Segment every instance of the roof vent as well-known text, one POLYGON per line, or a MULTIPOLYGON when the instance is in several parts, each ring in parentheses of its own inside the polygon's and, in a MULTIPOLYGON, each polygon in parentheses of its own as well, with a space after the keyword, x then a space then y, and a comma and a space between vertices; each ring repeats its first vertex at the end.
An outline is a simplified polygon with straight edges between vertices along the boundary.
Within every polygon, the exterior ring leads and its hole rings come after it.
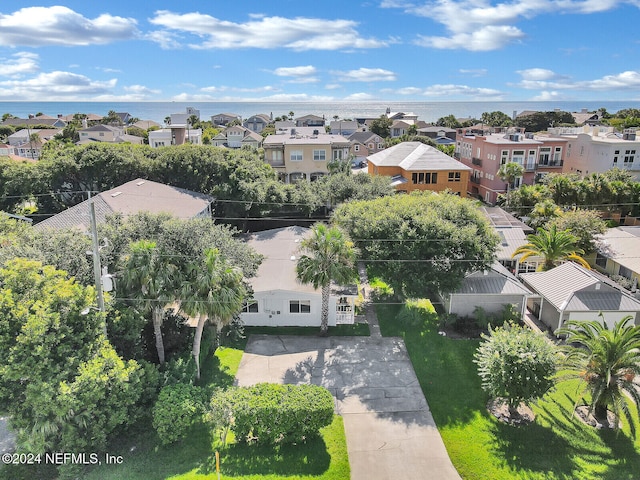
POLYGON ((120 191, 114 193, 113 194, 112 192, 111 197, 116 197, 122 194, 122 192, 120 191))
POLYGON ((143 185, 145 182, 144 180, 137 182, 136 185, 139 186, 143 185))

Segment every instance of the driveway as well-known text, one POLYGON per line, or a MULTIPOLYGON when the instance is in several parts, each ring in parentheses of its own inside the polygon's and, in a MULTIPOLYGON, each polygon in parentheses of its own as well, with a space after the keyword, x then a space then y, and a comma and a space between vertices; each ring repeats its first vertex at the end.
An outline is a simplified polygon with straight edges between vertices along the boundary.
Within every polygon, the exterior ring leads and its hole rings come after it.
POLYGON ((449 458, 417 379, 402 340, 398 338, 380 337, 312 337, 251 335, 236 376, 236 385, 245 386, 263 382, 295 384, 310 383, 323 386, 330 390, 335 399, 336 413, 343 416, 352 480, 387 480, 392 478, 421 480, 460 479, 449 458))

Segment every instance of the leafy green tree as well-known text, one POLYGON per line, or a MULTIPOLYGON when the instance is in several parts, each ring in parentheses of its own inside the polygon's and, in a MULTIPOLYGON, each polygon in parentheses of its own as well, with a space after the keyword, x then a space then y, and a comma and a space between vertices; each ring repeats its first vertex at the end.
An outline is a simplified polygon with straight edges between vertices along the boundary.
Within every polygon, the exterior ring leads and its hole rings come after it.
POLYGON ((130 244, 130 254, 124 259, 122 279, 120 283, 124 291, 124 298, 130 298, 135 308, 151 313, 154 331, 156 348, 160 364, 165 363, 165 355, 163 338, 161 329, 166 305, 176 301, 178 297, 178 290, 182 280, 179 267, 175 264, 174 259, 169 252, 159 251, 155 242, 142 240, 130 244))
POLYGON ((633 318, 629 315, 615 324, 614 328, 609 328, 603 318, 602 321, 585 321, 569 320, 555 333, 566 336, 565 359, 563 366, 570 372, 563 379, 580 379, 583 390, 589 392, 591 397, 590 411, 599 422, 607 425, 607 411, 609 407, 618 419, 624 414, 635 438, 635 425, 627 401, 628 397, 634 403, 638 414, 640 414, 640 393, 634 381, 640 374, 640 326, 633 325, 633 318))
POLYGON ((210 249, 204 252, 204 261, 195 261, 188 264, 184 282, 181 293, 181 308, 188 314, 196 317, 198 321, 195 333, 192 352, 197 368, 196 377, 200 380, 200 358, 201 342, 204 325, 208 321, 214 324, 216 328, 216 341, 223 327, 229 324, 240 311, 247 294, 242 278, 242 270, 229 264, 225 258, 221 256, 217 249, 210 249))
POLYGON ((122 120, 120 116, 113 110, 109 110, 107 114, 101 121, 102 124, 113 125, 122 125, 122 120))
POLYGON ((499 111, 492 112, 484 112, 481 116, 481 122, 486 125, 494 127, 504 127, 511 126, 513 122, 511 118, 503 112, 499 111))
POLYGON ((545 271, 553 268, 564 261, 572 261, 588 269, 590 268, 588 262, 582 258, 584 251, 577 246, 579 239, 567 230, 558 230, 556 225, 553 224, 547 229, 539 227, 536 234, 527 235, 528 243, 517 248, 513 253, 512 259, 521 254, 520 261, 522 262, 531 257, 542 257, 543 262, 538 269, 545 271))
POLYGON ((165 386, 161 391, 153 408, 153 426, 157 433, 161 443, 166 445, 186 438, 192 426, 202 420, 205 408, 205 399, 203 391, 199 387, 183 383, 178 383, 165 386))
POLYGON ((595 240, 595 236, 605 233, 607 228, 606 223, 601 217, 600 213, 594 210, 580 209, 565 212, 551 221, 551 225, 555 225, 558 231, 562 231, 567 230, 577 238, 576 246, 586 252, 592 252, 596 249, 595 240))
POLYGON ((478 366, 478 373, 482 380, 482 388, 494 398, 504 398, 509 406, 509 411, 512 418, 518 416, 517 408, 522 403, 529 403, 542 397, 553 387, 559 359, 557 348, 542 335, 538 334, 530 329, 513 324, 505 324, 505 326, 491 330, 489 335, 482 334, 483 340, 474 355, 474 361, 478 366))
POLYGON ((391 134, 390 129, 392 122, 386 115, 382 115, 377 119, 373 120, 369 126, 369 130, 373 133, 383 138, 390 137, 391 134))
POLYGON ((122 362, 102 335, 103 313, 91 311, 85 316, 80 312, 94 301, 95 295, 92 288, 78 285, 63 272, 34 261, 23 259, 12 259, 0 271, 0 401, 12 419, 12 424, 18 433, 18 448, 35 453, 58 451, 95 451, 104 448, 110 435, 134 420, 135 404, 141 400, 144 389, 144 373, 136 362, 122 362))
POLYGON ((317 181, 311 184, 315 194, 318 198, 318 205, 326 205, 332 208, 339 204, 349 200, 369 200, 385 196, 394 195, 395 190, 391 183, 391 178, 387 176, 362 174, 354 175, 342 173, 337 173, 322 177, 317 181))
POLYGON ((551 199, 546 199, 535 204, 531 212, 529 225, 535 228, 546 225, 549 222, 562 215, 562 211, 551 199))
POLYGON ((456 128, 460 128, 462 126, 455 116, 451 114, 444 117, 439 118, 436 122, 435 125, 437 126, 441 126, 454 129, 456 128))
POLYGON ((342 230, 336 227, 329 227, 322 223, 318 223, 312 227, 310 235, 301 242, 300 249, 302 253, 298 260, 296 267, 298 279, 305 284, 311 284, 316 289, 321 288, 321 334, 325 336, 328 332, 328 322, 330 287, 332 282, 343 284, 355 279, 355 263, 356 251, 352 242, 342 230))
POLYGON ((524 116, 517 117, 515 121, 515 126, 523 128, 527 131, 532 132, 546 131, 550 127, 562 125, 575 125, 575 121, 570 112, 558 111, 550 111, 546 112, 537 112, 524 116))
POLYGON ((482 270, 492 265, 499 239, 485 218, 471 201, 452 195, 427 192, 415 192, 408 195, 389 196, 367 201, 351 201, 339 206, 334 213, 334 222, 346 230, 361 252, 362 258, 376 275, 392 286, 397 295, 422 298, 441 292, 450 292, 456 289, 469 271, 482 270))

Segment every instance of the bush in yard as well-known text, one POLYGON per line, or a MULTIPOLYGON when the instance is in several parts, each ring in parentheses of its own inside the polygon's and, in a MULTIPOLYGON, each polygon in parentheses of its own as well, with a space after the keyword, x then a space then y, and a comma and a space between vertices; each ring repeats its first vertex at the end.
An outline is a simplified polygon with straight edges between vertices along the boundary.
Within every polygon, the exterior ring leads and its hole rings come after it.
POLYGON ((185 437, 192 426, 202 419, 202 415, 204 411, 204 398, 202 390, 198 387, 188 384, 177 383, 165 386, 160 393, 153 409, 153 426, 156 430, 160 439, 163 444, 169 444, 185 437))
POLYGON ((559 358, 557 348, 543 336, 527 328, 507 323, 505 326, 490 331, 489 335, 482 334, 483 341, 474 355, 474 361, 478 366, 478 372, 482 380, 482 388, 494 398, 504 398, 509 406, 509 411, 511 418, 517 416, 517 407, 522 402, 526 403, 542 397, 554 384, 554 379, 559 358))
POLYGON ((243 442, 267 444, 290 443, 300 442, 318 434, 319 429, 332 423, 334 407, 333 398, 326 388, 313 385, 282 385, 263 383, 248 387, 236 387, 216 392, 212 398, 207 418, 215 427, 223 429, 222 435, 223 441, 229 428, 233 431, 238 441, 243 442))
POLYGON ((430 300, 426 299, 407 299, 399 313, 398 312, 397 320, 405 325, 414 326, 422 325, 431 315, 435 315, 435 310, 430 300))

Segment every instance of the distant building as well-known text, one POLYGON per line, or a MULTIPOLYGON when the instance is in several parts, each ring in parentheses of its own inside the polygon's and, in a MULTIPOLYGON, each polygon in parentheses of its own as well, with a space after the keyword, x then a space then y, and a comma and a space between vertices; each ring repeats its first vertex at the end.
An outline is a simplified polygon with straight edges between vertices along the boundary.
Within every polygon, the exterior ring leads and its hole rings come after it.
POLYGON ((240 115, 232 113, 218 113, 218 114, 211 116, 211 121, 213 125, 222 126, 226 126, 230 123, 235 121, 242 122, 242 118, 240 115))
POLYGON ((261 133, 263 129, 273 121, 271 116, 264 114, 258 114, 250 117, 243 122, 243 126, 256 133, 261 133))

